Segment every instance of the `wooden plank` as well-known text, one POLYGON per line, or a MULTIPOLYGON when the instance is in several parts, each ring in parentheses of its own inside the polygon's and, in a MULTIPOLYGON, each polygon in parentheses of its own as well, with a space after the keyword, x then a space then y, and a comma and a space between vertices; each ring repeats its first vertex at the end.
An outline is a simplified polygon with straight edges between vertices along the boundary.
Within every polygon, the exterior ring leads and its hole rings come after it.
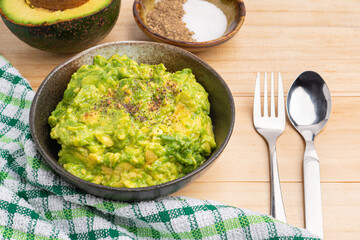
MULTIPOLYGON (((333 105, 331 117, 325 129, 316 137, 315 144, 320 159, 321 169, 321 178, 323 182, 342 182, 353 181, 360 182, 360 150, 360 127, 357 123, 360 118, 360 111, 355 109, 360 109, 360 97, 333 97, 333 105)), ((214 165, 201 179, 205 181, 269 181, 269 161, 267 145, 260 135, 255 131, 252 121, 252 97, 235 97, 236 111, 236 117, 235 128, 231 139, 228 145, 220 157, 214 165)), ((285 131, 278 140, 277 147, 280 176, 282 181, 291 182, 302 181, 302 166, 304 147, 304 142, 288 120, 285 131)))
MULTIPOLYGON (((322 187, 324 234, 324 239, 357 239, 360 234, 360 224, 357 220, 360 212, 360 207, 358 203, 360 202, 360 183, 323 183, 322 187)), ((270 211, 270 189, 268 183, 240 182, 195 182, 186 187, 173 195, 176 196, 185 196, 207 200, 209 199, 233 206, 245 208, 260 212, 268 215, 270 211)), ((303 188, 301 183, 282 183, 282 189, 284 202, 288 223, 294 226, 300 227, 304 227, 304 208, 302 192, 303 188)))
MULTIPOLYGON (((333 26, 329 23, 317 24, 317 18, 312 21, 304 15, 303 19, 310 21, 308 25, 291 24, 283 19, 290 17, 298 19, 294 13, 294 9, 300 10, 308 15, 315 16, 319 15, 313 10, 323 8, 322 12, 332 11, 347 17, 347 12, 356 13, 350 6, 358 6, 359 2, 351 1, 343 4, 343 10, 337 6, 342 2, 338 0, 331 4, 323 0, 313 4, 310 0, 297 3, 283 0, 271 1, 267 0, 266 4, 260 1, 249 2, 247 21, 239 33, 227 43, 197 54, 216 69, 230 86, 235 96, 243 95, 248 96, 254 91, 252 82, 257 71, 279 71, 283 73, 284 84, 286 91, 291 83, 303 70, 314 70, 319 72, 327 82, 334 96, 350 95, 355 96, 360 96, 360 87, 358 83, 360 56, 352 53, 360 52, 360 33, 355 26, 333 26), (275 16, 271 22, 256 15, 273 14, 268 9, 269 5, 277 12, 287 12, 286 16, 275 16), (279 23, 289 24, 286 28, 279 23)), ((53 54, 40 51, 32 48, 23 43, 10 33, 3 23, 0 23, 0 54, 4 55, 25 77, 31 81, 34 91, 38 88, 41 82, 54 67, 73 55, 71 54, 53 54)), ((125 40, 149 40, 138 28, 132 16, 132 1, 123 1, 121 13, 118 21, 112 32, 102 42, 125 40)), ((336 16, 325 16, 326 19, 337 19, 336 16)), ((357 21, 353 20, 352 25, 357 21)))
POLYGON ((251 26, 245 25, 238 35, 227 43, 216 48, 197 54, 202 58, 206 60, 211 66, 215 68, 228 84, 235 96, 246 95, 253 93, 253 81, 256 76, 256 72, 281 72, 283 77, 285 91, 287 91, 291 84, 301 72, 309 70, 317 71, 326 81, 333 95, 354 95, 359 96, 360 87, 358 83, 360 56, 353 53, 360 52, 360 46, 356 43, 360 42, 360 32, 353 28, 302 27, 300 32, 299 27, 257 26, 251 26))
POLYGON ((323 0, 318 1, 308 0, 301 1, 275 0, 264 0, 262 1, 245 1, 247 12, 247 18, 246 20, 248 25, 258 25, 267 26, 271 25, 284 26, 297 26, 301 27, 305 26, 348 27, 358 27, 360 16, 357 11, 360 7, 360 2, 356 0, 349 0, 345 1, 339 0, 332 0, 331 2, 323 0))

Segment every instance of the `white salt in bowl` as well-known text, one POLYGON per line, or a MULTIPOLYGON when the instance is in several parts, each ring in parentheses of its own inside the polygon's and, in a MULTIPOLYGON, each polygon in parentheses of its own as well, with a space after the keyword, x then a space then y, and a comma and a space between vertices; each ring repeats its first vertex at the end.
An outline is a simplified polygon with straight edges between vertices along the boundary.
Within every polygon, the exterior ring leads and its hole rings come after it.
POLYGON ((135 0, 133 7, 133 14, 136 22, 140 28, 147 36, 156 41, 171 44, 188 50, 194 52, 202 51, 226 42, 237 34, 244 22, 246 13, 245 6, 243 0, 229 0, 225 1, 221 0, 196 0, 198 1, 190 0, 184 4, 184 9, 186 12, 183 19, 189 29, 196 33, 192 36, 196 40, 195 42, 174 40, 156 33, 149 28, 147 24, 147 14, 155 8, 155 0, 135 0), (213 18, 208 18, 207 15, 213 16, 213 18), (211 26, 211 31, 206 27, 211 26), (203 16, 204 21, 200 21, 203 16))

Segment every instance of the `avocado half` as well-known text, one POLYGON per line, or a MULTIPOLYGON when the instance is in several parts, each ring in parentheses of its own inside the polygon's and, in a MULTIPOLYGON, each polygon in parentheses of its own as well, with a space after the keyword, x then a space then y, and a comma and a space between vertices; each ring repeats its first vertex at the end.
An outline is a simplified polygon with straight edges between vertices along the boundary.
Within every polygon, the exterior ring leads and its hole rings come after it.
POLYGON ((81 51, 95 44, 103 39, 111 30, 115 24, 119 14, 121 0, 0 0, 0 13, 3 20, 7 27, 21 40, 31 46, 45 51, 67 53, 81 51))

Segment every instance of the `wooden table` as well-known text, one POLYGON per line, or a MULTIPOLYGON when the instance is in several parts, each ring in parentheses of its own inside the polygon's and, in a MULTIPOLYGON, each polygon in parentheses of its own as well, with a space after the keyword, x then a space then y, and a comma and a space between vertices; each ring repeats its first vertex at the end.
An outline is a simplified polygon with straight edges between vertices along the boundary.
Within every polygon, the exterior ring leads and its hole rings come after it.
MULTIPOLYGON (((282 73, 286 93, 294 79, 305 70, 316 70, 326 81, 331 91, 333 104, 330 120, 324 130, 316 139, 316 146, 321 164, 321 175, 325 239, 357 239, 360 235, 360 126, 360 52, 360 0, 301 0, 253 0, 245 2, 247 9, 245 24, 237 35, 227 43, 197 55, 217 70, 231 88, 236 104, 236 120, 234 132, 226 149, 212 168, 197 181, 175 194, 204 199, 211 199, 235 206, 250 209, 269 214, 270 204, 269 193, 269 163, 267 146, 264 141, 255 131, 252 124, 252 108, 253 94, 256 72, 273 71, 282 73)), ((304 227, 304 214, 302 164, 304 142, 288 121, 285 131, 277 143, 280 175, 285 206, 289 224, 300 227, 304 227)), ((16 38, 1 21, 0 26, 0 53, 12 63, 30 82, 34 90, 38 88, 45 76, 57 65, 71 56, 43 52, 29 47, 16 38)), ((149 40, 138 28, 132 16, 132 0, 123 0, 119 19, 114 29, 102 42, 125 40, 149 40)))

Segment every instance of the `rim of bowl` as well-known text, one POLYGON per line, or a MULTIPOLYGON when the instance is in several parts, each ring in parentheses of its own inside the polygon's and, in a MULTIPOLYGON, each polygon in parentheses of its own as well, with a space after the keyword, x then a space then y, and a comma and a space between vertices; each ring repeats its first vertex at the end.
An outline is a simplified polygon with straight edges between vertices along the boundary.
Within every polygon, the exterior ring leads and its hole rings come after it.
POLYGON ((146 31, 147 33, 160 40, 161 41, 165 41, 172 44, 176 44, 178 46, 191 47, 198 48, 207 47, 215 45, 217 45, 230 39, 239 31, 245 20, 246 14, 246 9, 245 4, 243 0, 235 0, 240 10, 240 20, 234 29, 228 33, 218 38, 211 40, 208 41, 196 42, 180 41, 171 39, 159 34, 154 32, 150 30, 146 24, 143 21, 140 15, 139 14, 139 6, 142 5, 141 0, 135 0, 133 4, 133 14, 136 21, 138 25, 141 29, 146 31))
POLYGON ((157 42, 139 41, 118 41, 114 42, 111 42, 95 46, 79 53, 60 64, 50 72, 41 84, 36 92, 31 105, 29 117, 30 129, 33 139, 38 150, 52 169, 62 177, 65 176, 73 181, 77 181, 95 188, 98 188, 112 191, 125 192, 145 192, 176 184, 200 172, 207 167, 218 158, 226 146, 233 132, 235 119, 235 106, 233 97, 229 88, 223 79, 212 67, 195 55, 188 51, 172 45, 157 42), (226 90, 228 94, 231 107, 231 118, 229 130, 224 141, 214 153, 201 165, 196 169, 189 173, 181 177, 165 183, 146 187, 134 188, 125 188, 113 187, 97 184, 87 181, 75 176, 68 172, 60 165, 58 163, 57 159, 53 159, 45 152, 43 147, 38 140, 35 134, 35 109, 43 88, 47 83, 54 73, 58 71, 63 67, 73 61, 97 49, 115 45, 122 45, 130 44, 141 45, 145 44, 156 45, 161 45, 166 48, 169 48, 187 56, 199 62, 216 76, 226 90))

